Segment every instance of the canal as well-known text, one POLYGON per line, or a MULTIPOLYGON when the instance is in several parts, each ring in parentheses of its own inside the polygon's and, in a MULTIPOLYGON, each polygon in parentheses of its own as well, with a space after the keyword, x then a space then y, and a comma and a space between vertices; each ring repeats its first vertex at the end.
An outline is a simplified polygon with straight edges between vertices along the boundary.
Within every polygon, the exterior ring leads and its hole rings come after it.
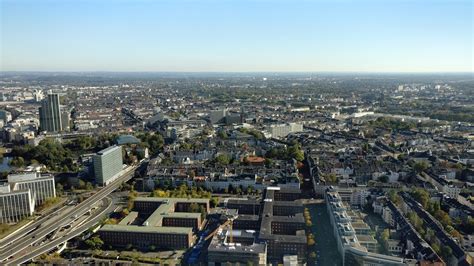
POLYGON ((317 204, 313 204, 305 206, 310 209, 312 220, 312 231, 315 237, 315 243, 314 250, 317 254, 316 265, 327 266, 342 266, 342 260, 337 248, 336 240, 334 236, 333 231, 327 211, 325 203, 321 203, 317 204))

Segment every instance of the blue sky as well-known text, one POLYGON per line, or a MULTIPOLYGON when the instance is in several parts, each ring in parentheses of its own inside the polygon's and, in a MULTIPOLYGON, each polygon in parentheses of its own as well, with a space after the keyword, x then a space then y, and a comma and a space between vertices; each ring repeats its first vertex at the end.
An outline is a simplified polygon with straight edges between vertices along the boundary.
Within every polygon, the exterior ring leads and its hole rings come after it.
POLYGON ((0 70, 7 71, 181 71, 297 71, 403 72, 473 72, 473 0, 352 0, 274 0, 155 0, 0 0, 1 18, 0 47, 1 55, 0 70))

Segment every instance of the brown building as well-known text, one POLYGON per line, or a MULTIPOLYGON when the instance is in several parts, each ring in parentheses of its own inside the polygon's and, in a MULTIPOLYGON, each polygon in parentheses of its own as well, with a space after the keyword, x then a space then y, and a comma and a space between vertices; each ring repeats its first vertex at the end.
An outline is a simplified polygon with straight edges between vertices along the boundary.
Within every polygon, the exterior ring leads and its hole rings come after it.
POLYGON ((277 188, 267 188, 262 200, 250 200, 230 199, 224 205, 229 209, 236 209, 238 214, 237 218, 232 222, 233 232, 233 240, 229 241, 229 233, 223 232, 219 235, 215 235, 208 250, 208 261, 214 265, 227 265, 226 263, 234 264, 239 263, 244 264, 249 262, 256 263, 258 258, 262 260, 264 250, 266 259, 266 263, 281 263, 284 256, 291 255, 296 255, 301 263, 305 261, 307 249, 307 240, 305 230, 305 221, 302 213, 304 210, 302 203, 294 200, 300 199, 300 190, 277 188), (234 257, 234 253, 238 253, 240 257, 234 257), (249 233, 254 232, 253 238, 249 233), (258 248, 259 252, 254 252, 258 248), (246 253, 245 257, 242 253, 246 253))
POLYGON ((165 227, 143 226, 110 225, 109 225, 104 225, 98 232, 101 239, 107 244, 120 247, 126 247, 130 245, 133 247, 141 249, 146 249, 154 245, 156 248, 185 249, 191 247, 193 241, 192 228, 186 227, 165 227))
POLYGON ((149 198, 137 198, 134 202, 134 207, 132 212, 127 216, 117 225, 105 225, 99 230, 99 234, 104 243, 114 246, 125 247, 131 245, 137 248, 146 249, 153 245, 155 248, 178 249, 186 249, 192 246, 194 239, 192 234, 202 228, 203 213, 209 212, 209 199, 162 198, 149 198))

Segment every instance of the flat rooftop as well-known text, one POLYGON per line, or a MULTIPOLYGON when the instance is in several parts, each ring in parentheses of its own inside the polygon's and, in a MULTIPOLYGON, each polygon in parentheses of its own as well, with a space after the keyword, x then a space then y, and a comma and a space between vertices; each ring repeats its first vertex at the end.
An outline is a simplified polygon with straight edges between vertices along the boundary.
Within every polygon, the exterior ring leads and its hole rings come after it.
POLYGON ((105 155, 114 151, 118 149, 123 149, 121 148, 123 147, 119 146, 114 145, 102 150, 97 153, 99 155, 105 155))
POLYGON ((170 203, 185 202, 194 203, 192 202, 201 203, 205 203, 209 202, 209 199, 197 198, 168 198, 148 197, 138 197, 133 201, 152 202, 166 202, 166 201, 170 203))
POLYGON ((146 226, 123 225, 113 225, 107 224, 101 227, 100 231, 126 232, 145 233, 149 233, 172 234, 191 234, 192 232, 192 228, 188 227, 168 227, 146 226))
POLYGON ((55 178, 51 175, 41 175, 40 173, 36 172, 25 172, 27 173, 12 174, 8 175, 8 177, 7 178, 9 183, 16 183, 30 181, 34 181, 46 179, 55 178))

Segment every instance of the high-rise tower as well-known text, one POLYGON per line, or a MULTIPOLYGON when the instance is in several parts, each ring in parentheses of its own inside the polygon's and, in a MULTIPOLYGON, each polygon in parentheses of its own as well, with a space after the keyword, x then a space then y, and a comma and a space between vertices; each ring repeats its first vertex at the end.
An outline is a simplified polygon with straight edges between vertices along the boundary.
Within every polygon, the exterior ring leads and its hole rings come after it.
POLYGON ((60 101, 59 94, 49 92, 41 104, 41 107, 39 108, 40 124, 40 128, 42 131, 55 132, 65 131, 69 130, 69 116, 67 112, 62 112, 61 107, 60 101))

